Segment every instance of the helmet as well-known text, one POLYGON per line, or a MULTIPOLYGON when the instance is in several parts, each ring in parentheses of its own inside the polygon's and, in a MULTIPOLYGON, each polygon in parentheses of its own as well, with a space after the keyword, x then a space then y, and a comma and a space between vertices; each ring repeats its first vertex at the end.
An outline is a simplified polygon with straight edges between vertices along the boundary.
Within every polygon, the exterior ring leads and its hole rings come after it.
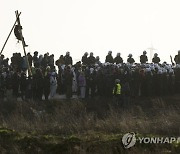
POLYGON ((120 83, 120 81, 121 80, 117 79, 116 78, 115 83, 120 83))
POLYGON ((147 54, 147 52, 145 51, 143 51, 143 54, 147 54))
POLYGON ((85 52, 84 55, 88 55, 88 52, 85 52))
POLYGON ((129 54, 128 57, 132 57, 132 54, 129 54))
POLYGON ((154 57, 158 56, 157 52, 156 54, 155 52, 154 57))
POLYGON ((67 50, 66 55, 70 55, 70 52, 68 51, 67 50))
POLYGON ((109 51, 108 54, 112 54, 112 51, 109 51))
POLYGON ((96 56, 96 59, 99 60, 99 56, 96 56))
POLYGON ((38 51, 35 51, 34 54, 38 54, 38 51))

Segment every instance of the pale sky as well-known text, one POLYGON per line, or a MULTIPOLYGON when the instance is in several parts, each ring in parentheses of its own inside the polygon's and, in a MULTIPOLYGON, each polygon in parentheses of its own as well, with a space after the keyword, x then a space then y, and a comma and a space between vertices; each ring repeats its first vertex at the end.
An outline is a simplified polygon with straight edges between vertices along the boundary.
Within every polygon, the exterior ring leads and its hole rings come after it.
MULTIPOLYGON (((66 51, 69 51, 74 61, 80 60, 84 52, 94 52, 94 56, 99 56, 102 63, 109 50, 112 50, 114 56, 116 56, 117 52, 120 52, 125 62, 129 53, 132 53, 136 61, 139 62, 139 57, 145 49, 148 53, 148 58, 150 58, 150 53, 148 49, 152 44, 163 61, 170 62, 170 54, 174 57, 178 50, 180 50, 180 1, 178 0, 0 0, 0 49, 1 49, 12 26, 15 20, 15 11, 18 10, 22 13, 20 17, 23 28, 23 34, 28 45, 25 51, 33 53, 36 49, 39 53, 43 54, 47 52, 54 54, 56 59, 62 54, 65 55, 66 51)), ((3 52, 6 57, 10 57, 13 52, 22 52, 22 46, 16 43, 17 42, 13 32, 3 52)))

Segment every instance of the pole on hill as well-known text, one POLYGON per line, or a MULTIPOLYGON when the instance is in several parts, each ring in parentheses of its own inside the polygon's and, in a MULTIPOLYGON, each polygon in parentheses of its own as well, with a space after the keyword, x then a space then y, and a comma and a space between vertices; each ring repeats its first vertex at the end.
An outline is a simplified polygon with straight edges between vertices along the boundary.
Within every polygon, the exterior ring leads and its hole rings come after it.
MULTIPOLYGON (((31 75, 32 77, 32 72, 30 67, 28 59, 25 48, 25 43, 24 38, 22 33, 22 29, 20 29, 20 35, 22 43, 24 53, 25 57, 28 67, 28 75, 31 75)), ((19 10, 15 11, 16 16, 18 25, 21 26, 20 22, 20 18, 18 16, 18 11, 19 10)))
POLYGON ((5 47, 10 36, 16 24, 19 17, 21 13, 21 12, 17 15, 18 19, 17 17, 16 20, 10 31, 10 32, 2 48, 0 54, 1 55, 5 47))

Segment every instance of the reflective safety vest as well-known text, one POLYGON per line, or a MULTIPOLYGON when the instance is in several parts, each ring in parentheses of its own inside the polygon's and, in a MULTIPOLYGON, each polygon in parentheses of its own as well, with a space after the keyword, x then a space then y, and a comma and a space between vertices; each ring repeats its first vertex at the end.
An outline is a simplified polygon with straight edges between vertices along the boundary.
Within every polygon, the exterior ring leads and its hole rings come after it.
POLYGON ((115 88, 114 86, 113 93, 114 94, 118 95, 121 94, 121 86, 118 82, 118 85, 117 83, 115 88), (116 90, 116 91, 115 92, 115 90, 116 90))

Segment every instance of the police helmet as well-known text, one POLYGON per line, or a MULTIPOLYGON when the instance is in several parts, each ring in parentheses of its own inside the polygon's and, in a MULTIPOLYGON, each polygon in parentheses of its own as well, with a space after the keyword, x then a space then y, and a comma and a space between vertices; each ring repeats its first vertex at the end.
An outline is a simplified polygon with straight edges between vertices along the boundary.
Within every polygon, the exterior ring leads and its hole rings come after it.
POLYGON ((145 51, 143 51, 143 54, 147 54, 147 52, 145 51))

